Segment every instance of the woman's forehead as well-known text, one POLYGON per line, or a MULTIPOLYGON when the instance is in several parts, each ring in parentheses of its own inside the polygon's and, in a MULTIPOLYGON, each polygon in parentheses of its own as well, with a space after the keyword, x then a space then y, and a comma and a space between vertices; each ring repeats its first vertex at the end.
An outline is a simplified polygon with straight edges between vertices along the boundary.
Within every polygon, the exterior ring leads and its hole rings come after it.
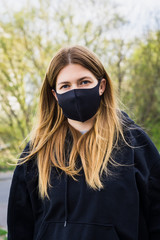
POLYGON ((90 71, 86 68, 78 64, 70 64, 66 66, 60 71, 60 72, 57 77, 57 84, 59 84, 63 82, 67 82, 76 81, 80 80, 80 79, 85 77, 88 78, 86 77, 93 79, 95 79, 95 77, 91 71, 90 71))

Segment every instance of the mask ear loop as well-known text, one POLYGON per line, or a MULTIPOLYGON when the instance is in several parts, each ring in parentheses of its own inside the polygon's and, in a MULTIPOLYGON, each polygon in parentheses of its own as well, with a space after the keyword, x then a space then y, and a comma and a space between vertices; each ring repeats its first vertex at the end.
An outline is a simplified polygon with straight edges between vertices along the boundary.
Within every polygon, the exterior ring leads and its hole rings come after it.
MULTIPOLYGON (((100 87, 101 80, 104 78, 102 77, 96 80, 98 80, 98 84, 100 87)), ((104 94, 102 93, 103 94, 99 96, 101 96, 104 94)))
POLYGON ((52 90, 56 93, 57 93, 55 88, 52 88, 52 90))

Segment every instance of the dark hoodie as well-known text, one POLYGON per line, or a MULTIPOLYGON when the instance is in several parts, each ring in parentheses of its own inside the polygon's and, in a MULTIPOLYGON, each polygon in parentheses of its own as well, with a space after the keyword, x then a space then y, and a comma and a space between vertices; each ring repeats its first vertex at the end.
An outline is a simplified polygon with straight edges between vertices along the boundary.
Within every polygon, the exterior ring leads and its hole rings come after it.
MULTIPOLYGON (((109 170, 112 171, 112 175, 108 177, 103 176, 104 189, 100 189, 96 191, 88 187, 85 181, 85 176, 82 168, 81 175, 77 177, 78 181, 74 181, 70 176, 68 176, 62 171, 52 167, 51 176, 51 188, 49 188, 49 194, 50 200, 47 199, 41 200, 38 195, 38 172, 36 162, 36 156, 25 164, 16 167, 13 178, 10 193, 8 209, 8 240, 160 240, 160 155, 152 142, 143 130, 138 127, 129 119, 128 123, 132 129, 126 131, 125 135, 127 139, 133 147, 121 144, 119 149, 115 149, 112 154, 116 162, 126 165, 115 167, 110 164, 108 166, 109 170)), ((28 143, 22 155, 29 151, 29 145, 28 143)), ((81 166, 81 160, 79 156, 77 160, 79 166, 81 166)), ((68 142, 71 138, 67 135, 68 142)))

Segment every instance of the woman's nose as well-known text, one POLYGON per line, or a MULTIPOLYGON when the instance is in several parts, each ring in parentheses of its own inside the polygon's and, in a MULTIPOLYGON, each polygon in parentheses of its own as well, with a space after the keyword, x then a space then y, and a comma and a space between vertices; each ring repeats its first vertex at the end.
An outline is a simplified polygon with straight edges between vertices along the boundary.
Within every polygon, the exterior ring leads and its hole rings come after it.
POLYGON ((71 89, 78 89, 78 84, 72 84, 71 87, 71 89))

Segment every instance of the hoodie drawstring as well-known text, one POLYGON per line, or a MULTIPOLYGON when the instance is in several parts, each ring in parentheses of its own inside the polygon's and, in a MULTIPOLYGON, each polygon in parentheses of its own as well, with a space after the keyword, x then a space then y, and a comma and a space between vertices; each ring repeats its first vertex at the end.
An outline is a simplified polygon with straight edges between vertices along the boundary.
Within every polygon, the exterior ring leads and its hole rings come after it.
POLYGON ((65 175, 65 216, 64 227, 68 226, 67 225, 68 215, 68 209, 67 206, 68 208, 67 203, 67 197, 68 191, 67 193, 68 189, 68 177, 66 173, 65 175))

